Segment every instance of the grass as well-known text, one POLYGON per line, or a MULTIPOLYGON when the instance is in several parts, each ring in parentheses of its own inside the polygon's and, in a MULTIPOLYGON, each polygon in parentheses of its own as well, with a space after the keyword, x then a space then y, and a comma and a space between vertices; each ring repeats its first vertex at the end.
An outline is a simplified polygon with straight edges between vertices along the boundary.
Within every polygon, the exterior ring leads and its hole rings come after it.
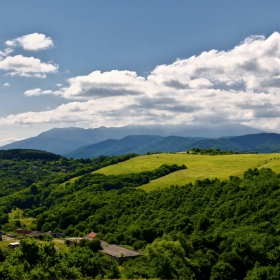
POLYGON ((9 250, 7 249, 11 250, 8 246, 10 243, 16 242, 19 240, 15 239, 13 240, 4 240, 0 241, 0 249, 3 250, 3 249, 6 250, 4 249, 9 250))
MULTIPOLYGON (((64 240, 62 239, 53 239, 52 242, 56 245, 54 245, 56 250, 60 252, 67 252, 69 249, 69 247, 64 244, 64 240)), ((17 242, 21 239, 18 238, 23 238, 23 236, 21 236, 21 237, 9 240, 4 240, 0 241, 0 249, 7 249, 12 250, 8 248, 8 246, 10 243, 17 242)), ((37 239, 36 241, 41 244, 46 244, 50 242, 51 241, 47 241, 39 240, 37 239)))
POLYGON ((21 228, 24 228, 31 229, 35 227, 35 218, 29 218, 23 217, 23 210, 22 210, 18 208, 14 208, 16 209, 12 209, 11 213, 8 214, 9 218, 9 221, 18 221, 19 219, 21 226, 21 228))
POLYGON ((144 171, 153 170, 164 164, 176 164, 180 165, 185 164, 187 169, 172 173, 164 177, 160 178, 140 187, 146 191, 164 188, 173 185, 184 185, 188 183, 207 178, 217 178, 221 180, 227 179, 232 175, 242 177, 244 172, 250 168, 261 168, 263 167, 270 168, 277 173, 280 173, 280 154, 244 154, 222 155, 210 156, 212 155, 197 155, 191 154, 180 153, 176 154, 161 154, 145 155, 134 158, 127 161, 106 167, 94 172, 95 173, 102 173, 106 175, 115 174, 115 175, 119 174, 138 173, 144 171))
POLYGON ((66 252, 70 249, 69 248, 66 244, 65 246, 65 240, 63 239, 59 239, 55 238, 50 241, 40 240, 39 241, 37 240, 40 244, 48 244, 49 242, 53 242, 55 245, 54 246, 56 250, 57 251, 62 252, 66 252))
POLYGON ((80 176, 74 177, 68 180, 69 181, 65 181, 65 182, 60 184, 60 187, 64 187, 65 188, 67 183, 71 183, 70 184, 75 182, 77 180, 82 177, 82 175, 80 176))

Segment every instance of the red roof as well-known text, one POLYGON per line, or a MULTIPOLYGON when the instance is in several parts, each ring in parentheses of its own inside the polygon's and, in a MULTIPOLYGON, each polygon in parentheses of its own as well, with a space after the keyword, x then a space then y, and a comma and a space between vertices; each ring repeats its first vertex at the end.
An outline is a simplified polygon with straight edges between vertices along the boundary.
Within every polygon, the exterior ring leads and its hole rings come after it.
POLYGON ((97 234, 97 233, 92 232, 88 234, 87 237, 90 238, 95 238, 97 234))
POLYGON ((20 234, 29 234, 33 232, 32 230, 17 229, 14 229, 14 232, 16 232, 20 234))

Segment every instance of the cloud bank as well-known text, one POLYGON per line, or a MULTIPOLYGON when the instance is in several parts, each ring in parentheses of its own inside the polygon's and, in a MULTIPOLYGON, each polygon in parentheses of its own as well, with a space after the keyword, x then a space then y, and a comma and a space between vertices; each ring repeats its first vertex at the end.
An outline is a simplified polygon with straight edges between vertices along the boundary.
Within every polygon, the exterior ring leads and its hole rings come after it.
POLYGON ((58 65, 54 64, 50 62, 46 63, 37 58, 31 57, 27 57, 20 54, 13 56, 10 55, 14 50, 15 47, 21 46, 25 50, 31 51, 35 51, 44 50, 53 47, 53 42, 51 38, 47 37, 43 34, 33 33, 11 40, 4 42, 8 47, 4 51, 0 51, 0 70, 7 71, 6 75, 13 76, 29 77, 42 78, 46 78, 46 75, 52 73, 56 73, 58 69, 58 65))
MULTIPOLYGON (((68 102, 52 110, 41 112, 29 112, 0 119, 0 123, 16 124, 62 123, 82 124, 92 127, 103 125, 122 125, 133 123, 151 124, 156 123, 177 123, 188 122, 197 123, 238 122, 267 130, 271 129, 280 131, 280 109, 279 105, 280 89, 280 34, 276 32, 267 38, 260 36, 251 36, 232 49, 227 51, 212 50, 184 59, 179 59, 172 64, 158 66, 146 77, 138 76, 136 72, 115 70, 106 72, 95 71, 85 76, 72 77, 68 81, 68 85, 55 91, 45 90, 38 88, 27 91, 23 94, 30 97, 35 95, 52 94, 61 96, 68 102)), ((45 73, 55 71, 49 64, 37 69, 44 69, 45 73)))

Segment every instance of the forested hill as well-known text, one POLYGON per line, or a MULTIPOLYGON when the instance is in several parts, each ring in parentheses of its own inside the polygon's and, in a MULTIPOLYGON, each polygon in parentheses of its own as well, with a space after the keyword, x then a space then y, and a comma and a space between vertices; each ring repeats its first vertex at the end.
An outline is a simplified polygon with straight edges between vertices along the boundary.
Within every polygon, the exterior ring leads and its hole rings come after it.
POLYGON ((89 145, 83 146, 72 152, 66 154, 67 157, 74 158, 90 158, 99 156, 104 155, 110 156, 115 155, 117 156, 125 154, 129 151, 137 150, 138 147, 145 147, 150 145, 158 143, 163 137, 154 135, 135 135, 131 136, 127 136, 119 140, 109 139, 93 145, 89 145))
POLYGON ((211 139, 188 137, 171 136, 165 137, 142 135, 128 136, 119 140, 107 140, 96 144, 84 146, 65 155, 65 156, 75 158, 89 157, 90 158, 102 155, 121 155, 127 153, 131 153, 144 154, 148 152, 182 152, 190 150, 194 148, 229 150, 235 152, 254 152, 265 153, 280 152, 280 134, 272 133, 261 133, 259 134, 252 134, 234 137, 211 139))
POLYGON ((23 186, 21 181, 17 182, 22 189, 16 191, 8 184, 11 192, 0 197, 0 224, 3 231, 11 231, 16 226, 25 227, 18 221, 9 220, 7 213, 14 207, 22 208, 24 217, 30 217, 37 220, 32 226, 39 231, 63 232, 68 236, 84 236, 92 231, 97 232, 99 238, 108 242, 130 247, 143 252, 143 256, 124 262, 121 269, 102 254, 86 248, 71 248, 68 254, 56 253, 54 249, 47 247, 40 249, 33 244, 23 243, 25 247, 6 255, 0 249, 0 278, 5 279, 14 279, 12 275, 16 275, 26 279, 38 279, 39 275, 44 279, 73 277, 138 279, 143 278, 178 279, 279 279, 280 271, 280 240, 279 236, 280 224, 280 176, 267 168, 247 170, 242 178, 232 176, 227 180, 209 179, 205 178, 182 186, 175 186, 147 193, 137 187, 148 182, 189 167, 174 165, 163 165, 156 169, 126 174, 105 175, 91 172, 105 166, 128 160, 136 155, 132 154, 119 157, 101 157, 93 159, 73 160, 61 157, 57 160, 30 160, 26 159, 2 160, 2 181, 15 178, 21 179, 24 174, 35 175, 32 183, 28 182, 23 186), (75 175, 81 175, 73 181, 69 180, 75 175), (65 173, 60 169, 67 169, 70 173, 65 173), (21 261, 27 263, 23 268, 21 261), (44 168, 49 171, 43 173, 44 168), (34 254, 39 257, 34 259, 34 254))
POLYGON ((21 190, 23 190, 37 183, 49 185, 52 183, 62 183, 70 179, 99 169, 103 167, 127 160, 138 155, 134 154, 125 155, 118 157, 101 156, 92 160, 88 159, 83 159, 73 160, 57 155, 43 151, 18 149, 5 151, 0 150, 0 197, 4 197, 10 194, 16 193, 21 190))
POLYGON ((12 149, 8 150, 0 150, 0 159, 17 159, 26 160, 24 159, 35 160, 39 159, 42 160, 57 160, 62 157, 60 155, 56 155, 45 151, 35 150, 29 149, 31 150, 25 149, 12 149))

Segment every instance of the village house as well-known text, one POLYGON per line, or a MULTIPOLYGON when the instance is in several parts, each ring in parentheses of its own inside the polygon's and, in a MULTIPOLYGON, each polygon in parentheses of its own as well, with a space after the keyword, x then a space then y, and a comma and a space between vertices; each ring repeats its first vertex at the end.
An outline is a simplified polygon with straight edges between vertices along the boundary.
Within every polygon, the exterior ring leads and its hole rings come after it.
POLYGON ((97 235, 97 233, 93 232, 89 233, 85 238, 91 240, 93 240, 97 235))
POLYGON ((49 234, 53 236, 53 238, 64 238, 65 236, 65 234, 63 233, 49 231, 49 232, 46 233, 49 234))

